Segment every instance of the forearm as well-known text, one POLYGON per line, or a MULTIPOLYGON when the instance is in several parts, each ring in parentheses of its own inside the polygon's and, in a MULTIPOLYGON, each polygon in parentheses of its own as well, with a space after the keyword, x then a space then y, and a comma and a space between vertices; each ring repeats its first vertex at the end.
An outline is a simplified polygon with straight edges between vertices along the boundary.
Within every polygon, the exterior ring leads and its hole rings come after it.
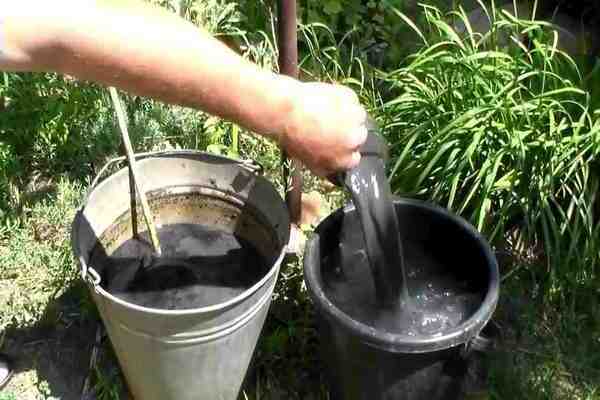
POLYGON ((109 1, 58 0, 53 2, 54 10, 51 18, 36 17, 32 14, 15 12, 6 16, 4 30, 7 52, 5 57, 0 57, 0 69, 51 71, 70 74, 78 78, 115 86, 136 94, 152 97, 166 102, 189 106, 235 121, 249 129, 275 138, 285 130, 285 117, 293 108, 292 95, 297 81, 261 69, 242 58, 207 33, 173 15, 137 2, 109 1), (38 35, 26 31, 36 28, 38 35), (56 6, 59 2, 66 6, 56 6))
POLYGON ((357 150, 365 140, 367 132, 364 124, 366 113, 354 92, 343 86, 313 83, 304 83, 263 70, 243 59, 204 31, 165 11, 131 0, 0 0, 0 57, 0 70, 61 72, 80 78, 118 87, 133 93, 200 109, 233 121, 253 131, 274 138, 294 157, 298 157, 315 173, 326 176, 335 171, 350 168, 358 163, 360 156, 357 150))

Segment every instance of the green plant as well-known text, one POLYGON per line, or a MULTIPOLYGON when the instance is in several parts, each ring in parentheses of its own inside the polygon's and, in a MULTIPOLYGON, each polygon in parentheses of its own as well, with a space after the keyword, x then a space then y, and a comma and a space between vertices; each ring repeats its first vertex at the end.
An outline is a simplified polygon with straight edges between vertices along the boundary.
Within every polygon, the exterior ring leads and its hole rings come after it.
POLYGON ((386 135, 393 144, 390 177, 393 188, 397 193, 411 193, 434 200, 467 217, 493 239, 500 237, 511 227, 517 226, 530 243, 541 241, 544 246, 550 279, 570 268, 563 261, 578 259, 577 265, 592 274, 598 261, 598 252, 586 250, 596 230, 592 211, 598 179, 591 165, 599 149, 600 123, 589 108, 589 94, 581 89, 582 79, 576 64, 569 56, 556 48, 556 34, 547 24, 533 20, 521 20, 480 3, 490 20, 491 30, 486 34, 474 33, 463 9, 445 15, 435 7, 423 5, 426 22, 424 29, 420 29, 399 11, 397 16, 413 27, 424 43, 422 49, 408 58, 406 64, 384 76, 395 96, 384 104, 381 117, 386 125, 386 135), (462 21, 467 30, 462 37, 448 22, 451 18, 462 21))
POLYGON ((81 185, 61 178, 57 183, 56 193, 46 200, 38 202, 21 217, 18 223, 10 219, 0 226, 0 304, 0 332, 12 326, 24 327, 33 325, 41 319, 48 303, 62 293, 77 276, 77 272, 70 244, 69 229, 76 207, 80 201, 82 190, 81 185))
POLYGON ((0 219, 4 217, 8 209, 10 204, 14 203, 14 191, 13 176, 19 169, 19 163, 11 148, 7 143, 0 141, 0 219))
MULTIPOLYGON (((416 1, 396 0, 329 0, 325 1, 313 0, 301 0, 299 4, 299 18, 303 24, 310 24, 317 23, 327 26, 335 36, 335 41, 340 41, 350 32, 355 32, 353 43, 357 50, 364 53, 364 60, 379 68, 385 68, 390 65, 396 65, 418 45, 418 38, 407 24, 397 22, 393 9, 401 10, 419 21, 423 18, 416 1)), ((454 3, 442 0, 428 0, 427 4, 433 4, 443 9, 449 9, 454 3)), ((474 2, 470 0, 460 2, 465 7, 470 7, 474 2)), ((302 45, 304 38, 299 38, 302 45)))
POLYGON ((90 147, 85 145, 95 139, 89 137, 89 129, 104 112, 101 99, 102 93, 97 87, 75 81, 71 78, 52 74, 5 74, 6 78, 0 86, 0 97, 4 97, 6 104, 4 111, 0 115, 0 139, 30 172, 45 169, 49 167, 64 170, 70 169, 73 165, 70 161, 75 159, 80 160, 90 157, 90 147))
POLYGON ((96 382, 94 386, 94 391, 95 395, 98 400, 120 400, 123 388, 121 379, 114 376, 110 376, 101 369, 97 367, 94 369, 96 382))

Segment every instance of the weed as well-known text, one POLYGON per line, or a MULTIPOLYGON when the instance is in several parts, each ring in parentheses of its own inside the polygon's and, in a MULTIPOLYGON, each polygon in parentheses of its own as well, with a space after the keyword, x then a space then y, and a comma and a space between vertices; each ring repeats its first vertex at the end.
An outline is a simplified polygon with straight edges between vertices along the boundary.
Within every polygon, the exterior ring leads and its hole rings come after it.
POLYGON ((100 368, 94 368, 95 374, 96 383, 94 386, 94 391, 95 395, 98 400, 120 400, 122 389, 123 391, 121 380, 114 377, 107 376, 100 368))
MULTIPOLYGON (((598 150, 600 124, 589 109, 589 94, 581 89, 581 76, 575 62, 556 47, 557 34, 542 22, 518 19, 507 13, 501 13, 494 8, 488 9, 482 4, 490 18, 491 31, 484 35, 472 31, 463 9, 448 14, 465 24, 466 32, 463 38, 445 21, 449 19, 436 8, 424 5, 427 26, 422 30, 411 24, 424 42, 424 47, 408 59, 406 65, 387 74, 385 78, 397 95, 384 104, 381 117, 386 123, 387 136, 392 144, 391 183, 396 192, 413 194, 442 203, 450 209, 466 216, 493 240, 516 224, 530 242, 540 240, 545 247, 550 281, 556 284, 558 276, 568 275, 569 267, 557 265, 565 261, 586 258, 588 265, 578 264, 588 274, 592 274, 597 254, 585 248, 593 242, 594 224, 592 208, 598 180, 592 169, 592 161, 598 150)), ((408 18, 398 13, 408 23, 408 18)))
POLYGON ((60 294, 77 275, 72 258, 69 240, 69 229, 75 209, 80 199, 81 186, 65 180, 58 181, 56 194, 31 206, 27 214, 21 218, 20 223, 11 229, 6 229, 0 237, 0 300, 3 306, 0 310, 0 331, 12 325, 26 326, 34 324, 42 315, 47 303, 60 294))

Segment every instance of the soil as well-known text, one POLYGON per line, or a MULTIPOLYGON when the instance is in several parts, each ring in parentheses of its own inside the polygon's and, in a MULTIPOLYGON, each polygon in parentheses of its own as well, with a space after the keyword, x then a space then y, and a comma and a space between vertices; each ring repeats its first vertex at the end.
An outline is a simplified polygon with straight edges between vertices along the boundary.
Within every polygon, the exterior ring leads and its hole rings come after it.
POLYGON ((44 318, 36 325, 28 328, 10 329, 5 333, 2 351, 12 357, 16 363, 15 374, 3 391, 14 394, 18 400, 33 400, 53 398, 64 400, 80 400, 83 384, 88 374, 90 353, 93 347, 97 323, 94 318, 85 318, 80 307, 80 298, 81 288, 71 288, 47 307, 44 318))

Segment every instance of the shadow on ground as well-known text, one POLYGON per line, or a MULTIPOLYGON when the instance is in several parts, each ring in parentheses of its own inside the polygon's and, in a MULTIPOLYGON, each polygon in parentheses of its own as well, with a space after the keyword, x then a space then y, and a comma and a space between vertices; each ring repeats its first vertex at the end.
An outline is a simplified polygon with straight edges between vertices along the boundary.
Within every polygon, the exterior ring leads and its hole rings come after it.
MULTIPOLYGON (((563 312, 558 314, 558 320, 540 312, 541 307, 526 296, 525 287, 515 288, 507 284, 494 318, 501 328, 502 334, 495 353, 481 361, 491 369, 490 374, 485 373, 478 377, 482 386, 469 399, 520 400, 594 398, 594 383, 600 379, 600 358, 593 350, 598 345, 594 336, 598 331, 590 325, 577 324, 563 312), (567 335, 557 323, 560 319, 569 320, 567 326, 573 325, 567 335), (582 331, 581 337, 576 337, 572 330, 582 331)), ((97 316, 84 286, 79 281, 49 304, 42 318, 33 327, 7 330, 2 351, 17 359, 17 374, 5 390, 19 400, 57 399, 66 400, 80 400, 85 379, 90 372, 90 356, 96 342, 97 316)), ((296 266, 295 270, 283 270, 268 318, 255 353, 255 357, 239 399, 263 399, 268 400, 291 399, 314 400, 327 398, 327 384, 318 355, 318 334, 315 329, 313 312, 310 303, 300 294, 303 290, 301 273, 296 266)), ((128 399, 122 378, 108 339, 104 337, 99 347, 97 367, 93 372, 91 381, 92 393, 87 399, 128 399)))
POLYGON ((95 315, 88 315, 88 308, 81 300, 88 298, 82 283, 76 283, 48 305, 42 318, 34 326, 26 328, 13 328, 6 331, 2 350, 16 361, 15 375, 4 391, 12 393, 20 400, 44 398, 55 398, 63 400, 79 400, 84 382, 88 374, 90 354, 94 344, 97 324, 95 315))
MULTIPOLYGON (((547 304, 540 298, 532 298, 532 283, 526 282, 506 283, 495 317, 500 326, 500 337, 489 359, 490 371, 489 381, 490 399, 543 400, 597 399, 600 379, 600 356, 597 351, 600 319, 597 315, 598 294, 593 295, 594 299, 588 299, 588 305, 582 305, 577 309, 547 304)), ((587 298, 586 290, 582 290, 577 296, 587 298)))

